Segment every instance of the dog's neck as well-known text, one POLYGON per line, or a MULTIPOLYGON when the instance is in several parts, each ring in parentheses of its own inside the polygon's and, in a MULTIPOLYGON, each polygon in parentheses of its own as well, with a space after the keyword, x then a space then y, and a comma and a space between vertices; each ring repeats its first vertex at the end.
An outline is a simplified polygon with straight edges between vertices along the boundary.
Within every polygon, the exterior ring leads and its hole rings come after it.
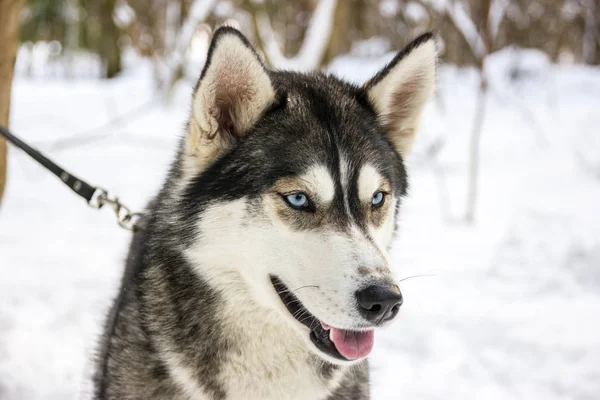
POLYGON ((258 304, 245 281, 238 271, 208 266, 198 268, 198 273, 213 283, 216 289, 228 295, 223 296, 223 308, 218 318, 223 330, 222 334, 239 344, 239 351, 229 353, 227 365, 222 372, 224 382, 228 382, 227 392, 233 398, 246 398, 277 399, 284 398, 291 393, 298 393, 298 398, 315 399, 324 399, 338 385, 343 373, 343 368, 325 362, 312 353, 296 331, 275 311, 258 304), (215 275, 215 269, 222 271, 215 275))
MULTIPOLYGON (((181 310, 178 318, 183 319, 184 329, 190 329, 195 341, 185 346, 186 350, 182 353, 181 346, 176 346, 177 332, 172 333, 158 325, 153 329, 161 329, 161 342, 156 342, 158 352, 172 379, 192 400, 206 400, 204 379, 211 379, 229 398, 276 399, 289 398, 289 393, 295 393, 298 399, 325 399, 339 384, 344 375, 345 369, 325 362, 311 352, 297 331, 274 310, 260 305, 254 299, 240 272, 217 265, 203 265, 193 264, 188 261, 177 266, 187 271, 186 276, 196 275, 205 289, 177 293, 186 298, 185 302, 199 304, 192 307, 193 317, 186 314, 190 311, 181 310), (201 334, 194 334, 194 324, 204 324, 201 334), (204 298, 202 293, 209 293, 211 298, 204 298), (208 365, 212 372, 207 376, 208 365)), ((181 269, 175 270, 171 264, 159 267, 161 276, 154 276, 155 282, 169 280, 169 274, 180 274, 181 269)), ((162 294, 160 287, 156 295, 160 298, 168 298, 173 295, 162 294)), ((159 308, 154 313, 161 313, 159 308)))

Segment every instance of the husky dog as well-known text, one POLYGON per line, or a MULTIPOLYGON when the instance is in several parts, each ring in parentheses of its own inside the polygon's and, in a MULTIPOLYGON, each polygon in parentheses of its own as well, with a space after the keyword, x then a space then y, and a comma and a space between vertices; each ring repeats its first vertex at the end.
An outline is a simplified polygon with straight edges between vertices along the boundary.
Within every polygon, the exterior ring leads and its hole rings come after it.
POLYGON ((246 38, 234 28, 224 27, 215 32, 203 71, 194 90, 190 118, 176 158, 161 191, 148 207, 144 230, 134 235, 121 288, 106 324, 94 379, 95 399, 204 399, 369 399, 367 356, 374 345, 374 331, 396 317, 403 298, 390 270, 387 253, 394 235, 401 199, 408 187, 403 159, 410 151, 423 107, 432 93, 435 79, 436 52, 434 36, 426 33, 412 42, 361 88, 320 72, 307 74, 268 70, 246 38))

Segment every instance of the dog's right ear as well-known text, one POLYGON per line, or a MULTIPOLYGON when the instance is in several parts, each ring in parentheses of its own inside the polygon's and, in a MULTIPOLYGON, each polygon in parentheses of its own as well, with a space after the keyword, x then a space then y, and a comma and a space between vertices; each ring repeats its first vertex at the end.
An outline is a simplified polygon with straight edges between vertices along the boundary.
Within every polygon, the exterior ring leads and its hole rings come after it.
POLYGON ((203 170, 225 151, 233 146, 261 116, 264 112, 275 100, 275 91, 264 65, 249 41, 236 29, 229 27, 221 27, 214 34, 208 53, 206 62, 193 94, 192 112, 186 146, 186 151, 195 161, 194 166, 203 170))
POLYGON ((433 93, 434 88, 437 56, 435 37, 432 33, 425 33, 414 40, 396 55, 392 61, 364 86, 386 132, 388 138, 402 157, 406 158, 410 152, 418 127, 419 120, 426 103, 433 93))

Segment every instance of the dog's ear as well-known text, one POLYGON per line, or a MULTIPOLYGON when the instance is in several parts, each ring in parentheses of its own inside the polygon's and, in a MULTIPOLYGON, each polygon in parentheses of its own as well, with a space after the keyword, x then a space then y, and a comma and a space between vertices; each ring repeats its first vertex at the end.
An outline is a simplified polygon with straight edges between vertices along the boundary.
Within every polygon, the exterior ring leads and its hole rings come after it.
POLYGON ((196 159, 198 166, 203 169, 234 144, 260 117, 267 108, 274 102, 275 92, 264 65, 249 41, 236 29, 229 27, 221 27, 215 32, 210 45, 205 65, 194 91, 191 117, 186 147, 189 155, 196 159))
POLYGON ((434 89, 437 54, 434 35, 429 32, 418 37, 397 54, 392 61, 364 85, 369 99, 373 104, 388 137, 402 157, 406 157, 410 151, 417 131, 420 117, 424 107, 434 89))

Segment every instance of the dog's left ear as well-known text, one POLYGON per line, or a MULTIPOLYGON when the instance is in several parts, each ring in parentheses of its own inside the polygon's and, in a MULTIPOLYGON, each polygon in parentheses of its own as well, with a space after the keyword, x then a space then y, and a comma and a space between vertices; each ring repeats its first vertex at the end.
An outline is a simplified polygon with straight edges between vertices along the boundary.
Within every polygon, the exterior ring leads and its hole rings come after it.
POLYGON ((221 27, 214 34, 204 68, 194 91, 192 109, 192 113, 186 147, 188 154, 195 159, 200 169, 204 169, 225 151, 233 146, 261 116, 264 112, 275 100, 275 92, 265 66, 248 40, 236 29, 229 27, 221 27))
POLYGON ((397 151, 405 158, 410 152, 418 127, 419 120, 424 107, 434 89, 437 54, 434 35, 429 32, 418 37, 397 54, 393 60, 364 85, 367 92, 369 99, 373 104, 388 137, 394 145, 397 151))

